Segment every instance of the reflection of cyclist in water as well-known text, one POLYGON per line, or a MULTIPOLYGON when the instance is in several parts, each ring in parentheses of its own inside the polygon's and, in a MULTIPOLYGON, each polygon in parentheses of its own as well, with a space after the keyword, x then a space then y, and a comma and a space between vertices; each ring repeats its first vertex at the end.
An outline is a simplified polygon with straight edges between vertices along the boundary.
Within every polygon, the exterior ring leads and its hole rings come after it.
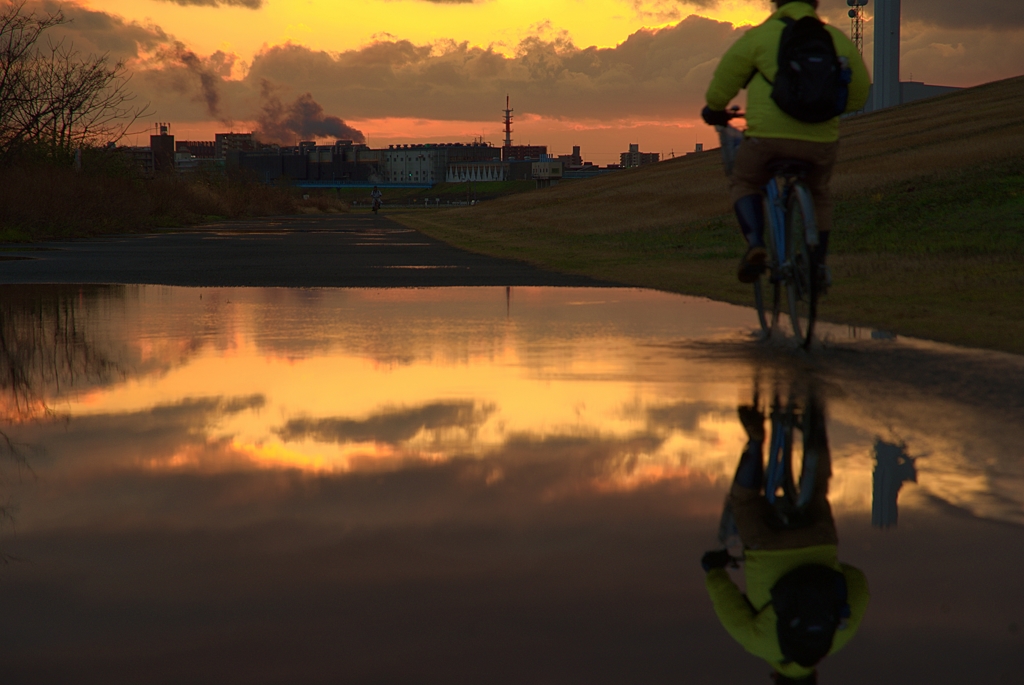
MULTIPOLYGON (((702 559, 707 587, 716 613, 725 628, 747 651, 770 662, 776 683, 815 683, 817 661, 843 647, 856 632, 868 604, 869 594, 866 579, 860 570, 837 561, 837 533, 827 496, 831 467, 823 407, 812 395, 803 418, 804 468, 817 459, 811 496, 797 515, 780 516, 780 508, 766 498, 763 447, 765 439, 764 416, 755 399, 754 406, 740 406, 739 415, 748 437, 727 501, 744 547, 746 594, 742 594, 725 569, 733 561, 725 549, 706 553, 702 559)), ((781 421, 774 429, 781 432, 781 421)))

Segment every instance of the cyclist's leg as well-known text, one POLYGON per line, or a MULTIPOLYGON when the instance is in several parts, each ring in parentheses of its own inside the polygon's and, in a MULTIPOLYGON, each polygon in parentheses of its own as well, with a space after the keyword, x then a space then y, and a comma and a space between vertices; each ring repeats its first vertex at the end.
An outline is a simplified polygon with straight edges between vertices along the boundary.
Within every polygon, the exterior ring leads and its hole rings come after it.
POLYGON ((834 203, 830 188, 833 169, 838 155, 838 142, 830 143, 821 143, 805 141, 788 141, 792 146, 793 158, 805 160, 812 165, 811 171, 804 179, 804 183, 810 191, 814 200, 815 216, 819 239, 819 243, 815 250, 813 257, 816 263, 824 264, 828 250, 829 236, 833 223, 834 203))
POLYGON ((773 533, 769 523, 774 514, 772 509, 762 494, 764 476, 763 429, 759 440, 752 435, 741 456, 729 495, 728 502, 740 537, 745 547, 753 549, 762 549, 773 533))
POLYGON ((762 189, 771 177, 766 168, 770 158, 765 156, 766 145, 762 139, 746 138, 739 147, 730 180, 730 191, 735 213, 742 233, 749 247, 740 265, 738 275, 742 282, 753 282, 764 269, 767 258, 764 240, 765 221, 762 189))

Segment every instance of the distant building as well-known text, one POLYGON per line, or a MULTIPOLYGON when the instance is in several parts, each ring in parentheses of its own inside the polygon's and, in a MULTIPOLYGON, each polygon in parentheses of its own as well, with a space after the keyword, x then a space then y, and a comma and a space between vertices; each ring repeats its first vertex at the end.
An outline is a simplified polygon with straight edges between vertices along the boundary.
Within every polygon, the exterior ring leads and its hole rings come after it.
POLYGON ((506 181, 508 174, 508 163, 497 160, 489 161, 461 161, 448 164, 446 182, 463 182, 506 181))
POLYGON ((388 182, 396 183, 434 184, 441 181, 445 177, 446 163, 446 156, 441 149, 419 145, 392 147, 384 151, 384 164, 388 182))
POLYGON ((533 176, 533 162, 525 160, 514 160, 506 162, 508 168, 506 180, 514 181, 525 180, 532 180, 533 176))
POLYGON ((620 168, 632 168, 659 162, 660 158, 660 153, 649 153, 639 152, 639 144, 630 144, 628 152, 620 153, 620 168))
POLYGON ((136 146, 134 147, 122 147, 117 149, 125 155, 134 171, 141 176, 146 177, 150 177, 154 174, 153 156, 151 146, 136 146))
POLYGON ((580 168, 563 168, 563 179, 584 179, 593 178, 620 169, 619 165, 610 165, 606 167, 601 167, 586 161, 580 168))
POLYGON ((912 81, 903 82, 899 81, 900 69, 901 29, 901 0, 875 0, 875 6, 873 26, 874 35, 873 82, 868 101, 864 108, 865 112, 875 111, 948 93, 960 89, 955 87, 930 85, 912 81))
MULTIPOLYGON (((463 165, 465 169, 464 173, 470 173, 469 165, 481 162, 500 162, 499 151, 488 143, 474 143, 470 144, 456 143, 429 144, 397 145, 382 150, 386 181, 394 183, 435 184, 447 180, 451 165, 463 165)), ((478 172, 492 175, 498 172, 498 167, 482 167, 478 172)))
POLYGON ((180 173, 191 173, 201 169, 208 171, 223 171, 225 161, 216 158, 214 141, 176 141, 175 146, 175 169, 180 173))
POLYGON ((215 157, 219 159, 225 159, 233 152, 247 152, 256 150, 259 147, 254 133, 231 133, 219 133, 215 134, 215 157))
POLYGON ((177 141, 175 145, 175 153, 187 153, 197 159, 212 159, 216 158, 216 149, 214 141, 177 141))
POLYGON ((536 161, 541 159, 547 155, 547 146, 519 145, 508 145, 501 148, 501 157, 502 161, 536 161))
POLYGON ((369 149, 365 144, 356 144, 349 140, 339 140, 333 145, 318 145, 314 142, 304 141, 297 146, 268 148, 228 153, 227 167, 244 170, 264 182, 273 182, 281 179, 310 182, 337 183, 384 182, 385 178, 382 151, 369 149))
POLYGON ((563 163, 559 160, 546 159, 532 163, 532 177, 537 183, 537 188, 548 187, 557 184, 563 177, 563 163))
POLYGON ((172 172, 175 168, 175 155, 174 136, 169 134, 169 124, 158 124, 159 135, 150 135, 150 148, 152 155, 152 172, 157 173, 172 172))
POLYGON ((556 158, 563 164, 563 169, 577 169, 582 168, 583 163, 580 151, 580 146, 573 146, 571 155, 560 155, 556 158))

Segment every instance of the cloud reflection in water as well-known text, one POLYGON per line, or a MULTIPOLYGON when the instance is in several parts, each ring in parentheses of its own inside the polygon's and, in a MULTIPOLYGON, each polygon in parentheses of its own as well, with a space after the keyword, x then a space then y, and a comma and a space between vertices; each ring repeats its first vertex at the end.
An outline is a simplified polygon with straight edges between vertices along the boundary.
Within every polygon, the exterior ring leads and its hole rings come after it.
MULTIPOLYGON (((203 290, 145 287, 71 294, 89 348, 118 361, 119 374, 66 376, 37 394, 48 410, 5 428, 19 443, 36 446, 31 465, 39 478, 15 483, 12 496, 20 505, 14 550, 33 564, 11 570, 8 609, 25 649, 0 660, 0 673, 48 673, 52 649, 92 655, 93 664, 122 664, 134 653, 139 674, 158 667, 189 680, 182 664, 251 664, 287 669, 300 680, 331 680, 341 659, 356 682, 387 672, 397 682, 430 672, 449 682, 524 682, 543 672, 556 681, 618 682, 678 679, 679 673, 749 675, 745 662, 705 664, 704 655, 732 648, 716 634, 697 571, 689 585, 687 572, 709 542, 744 436, 734 412, 759 367, 789 382, 788 353, 758 357, 734 331, 752 325, 749 311, 665 294, 628 290, 513 290, 508 313, 504 289, 376 291, 203 290), (397 652, 411 665, 382 666, 397 652), (703 354, 688 341, 712 341, 703 354)), ((851 352, 825 349, 820 354, 830 396, 834 507, 849 551, 870 557, 860 539, 897 548, 856 529, 870 522, 874 440, 896 431, 918 460, 919 483, 900 492, 901 525, 939 527, 932 497, 1005 522, 1024 511, 1010 444, 1022 444, 1019 405, 988 406, 984 397, 958 403, 955 393, 923 392, 894 372, 865 374, 848 361, 851 352)), ((970 529, 962 522, 947 526, 956 540, 1017 540, 1003 529, 970 529)), ((878 650, 879 628, 866 624, 850 659, 878 650)), ((870 571, 873 586, 887 587, 877 563, 870 571)), ((933 563, 917 569, 928 577, 947 568, 933 563)), ((876 615, 887 617, 883 592, 876 615)))

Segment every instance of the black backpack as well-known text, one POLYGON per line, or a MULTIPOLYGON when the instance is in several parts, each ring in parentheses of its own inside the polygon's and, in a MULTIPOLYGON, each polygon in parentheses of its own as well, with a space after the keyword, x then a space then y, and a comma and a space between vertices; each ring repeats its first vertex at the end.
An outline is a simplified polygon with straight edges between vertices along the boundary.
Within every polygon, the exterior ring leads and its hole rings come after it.
POLYGON ((851 70, 840 61, 831 35, 821 21, 811 15, 797 20, 787 17, 780 18, 786 25, 781 37, 778 54, 778 70, 772 88, 771 97, 783 112, 805 123, 818 123, 827 121, 845 112, 848 98, 848 85, 851 79, 851 70))
POLYGON ((832 646, 834 635, 843 620, 850 616, 846 580, 842 573, 823 565, 809 564, 798 567, 782 576, 771 589, 772 602, 777 616, 777 632, 780 648, 785 660, 808 668, 813 666, 828 654, 832 646))

